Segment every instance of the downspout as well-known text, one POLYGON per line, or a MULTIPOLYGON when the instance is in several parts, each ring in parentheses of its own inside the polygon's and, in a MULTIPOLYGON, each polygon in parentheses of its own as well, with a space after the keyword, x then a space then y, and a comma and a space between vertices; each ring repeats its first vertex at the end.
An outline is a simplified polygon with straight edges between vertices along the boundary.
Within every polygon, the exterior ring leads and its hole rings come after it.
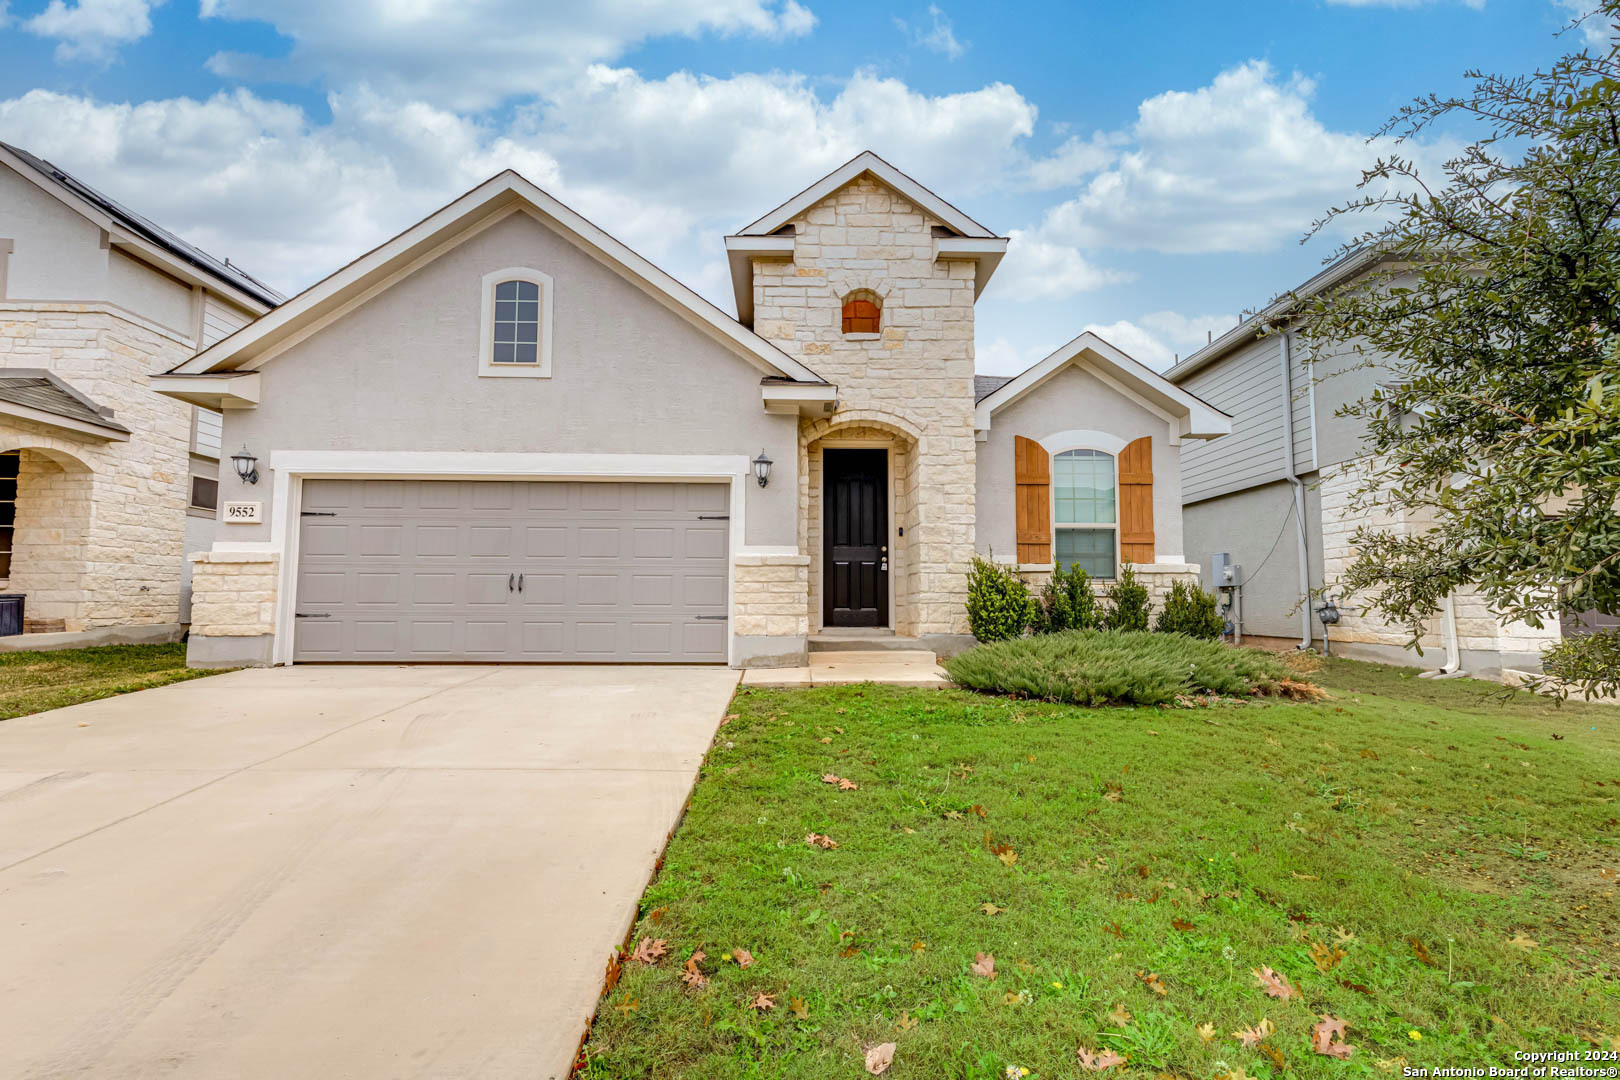
POLYGON ((1281 338, 1281 351, 1283 406, 1282 419, 1284 435, 1284 477, 1291 484, 1295 513, 1298 554, 1298 573, 1301 602, 1301 641, 1297 647, 1301 650, 1311 649, 1313 642, 1311 622, 1310 581, 1306 524, 1306 491, 1304 483, 1296 474, 1292 410, 1291 347, 1292 331, 1284 331, 1281 338))
POLYGON ((1446 651, 1446 659, 1440 668, 1419 673, 1419 678, 1451 678, 1461 676, 1465 674, 1461 669, 1460 644, 1456 622, 1455 601, 1455 593, 1448 593, 1443 604, 1443 629, 1446 651))

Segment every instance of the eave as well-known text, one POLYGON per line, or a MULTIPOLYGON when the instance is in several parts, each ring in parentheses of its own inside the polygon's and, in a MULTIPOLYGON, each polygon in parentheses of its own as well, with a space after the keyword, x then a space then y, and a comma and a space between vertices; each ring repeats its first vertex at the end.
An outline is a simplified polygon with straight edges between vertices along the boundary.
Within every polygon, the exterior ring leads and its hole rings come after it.
POLYGON ((261 376, 256 370, 191 374, 169 373, 150 377, 150 386, 157 393, 195 405, 215 410, 246 409, 256 408, 260 402, 261 376))

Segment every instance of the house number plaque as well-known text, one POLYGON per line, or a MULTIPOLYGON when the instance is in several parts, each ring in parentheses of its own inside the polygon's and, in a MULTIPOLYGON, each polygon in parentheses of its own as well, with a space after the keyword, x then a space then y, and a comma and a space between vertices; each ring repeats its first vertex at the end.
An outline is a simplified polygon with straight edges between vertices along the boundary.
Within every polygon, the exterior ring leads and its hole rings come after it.
POLYGON ((262 502, 235 501, 223 503, 223 520, 228 523, 258 523, 262 521, 262 502))

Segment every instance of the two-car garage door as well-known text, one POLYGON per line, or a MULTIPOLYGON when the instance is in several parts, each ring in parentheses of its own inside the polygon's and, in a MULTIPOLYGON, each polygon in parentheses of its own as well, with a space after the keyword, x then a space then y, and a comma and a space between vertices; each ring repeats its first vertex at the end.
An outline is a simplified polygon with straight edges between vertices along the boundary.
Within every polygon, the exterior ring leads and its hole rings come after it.
POLYGON ((303 485, 293 658, 300 661, 512 661, 723 662, 727 659, 728 487, 712 483, 367 480, 306 480, 303 485))

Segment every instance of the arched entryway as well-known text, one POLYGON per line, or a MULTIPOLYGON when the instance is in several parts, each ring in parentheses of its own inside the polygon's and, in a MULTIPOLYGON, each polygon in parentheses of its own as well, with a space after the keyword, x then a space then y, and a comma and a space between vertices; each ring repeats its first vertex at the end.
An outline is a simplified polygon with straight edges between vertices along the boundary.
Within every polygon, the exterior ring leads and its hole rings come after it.
POLYGON ((82 460, 59 449, 25 445, 0 451, 0 570, 0 592, 25 595, 25 632, 78 631, 86 628, 86 548, 91 512, 92 472, 82 460))
POLYGON ((800 550, 810 556, 809 592, 810 628, 813 634, 831 626, 892 630, 903 637, 916 634, 919 565, 912 555, 917 528, 917 434, 903 420, 880 413, 844 413, 834 418, 806 422, 801 429, 800 503, 807 508, 800 520, 800 550), (862 584, 852 590, 852 579, 862 584))

